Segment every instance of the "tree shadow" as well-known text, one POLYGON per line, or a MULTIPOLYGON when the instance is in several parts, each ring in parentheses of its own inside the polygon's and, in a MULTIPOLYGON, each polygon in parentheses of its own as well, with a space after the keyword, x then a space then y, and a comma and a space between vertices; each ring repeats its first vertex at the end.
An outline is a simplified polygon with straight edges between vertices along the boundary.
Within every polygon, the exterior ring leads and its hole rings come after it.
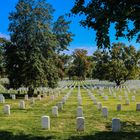
MULTIPOLYGON (((69 140, 140 140, 140 123, 138 124, 137 122, 133 121, 129 121, 125 122, 121 122, 122 127, 121 132, 119 132, 115 133, 111 132, 111 125, 108 123, 107 122, 106 127, 107 131, 95 131, 91 134, 87 134, 84 132, 79 132, 71 133, 73 134, 66 139, 69 140)), ((14 135, 12 132, 6 131, 0 131, 0 140, 52 140, 60 138, 58 139, 62 140, 61 139, 60 137, 57 137, 57 133, 54 133, 54 131, 52 136, 51 134, 48 136, 37 136, 29 134, 30 135, 23 134, 22 132, 18 134, 14 135)), ((48 133, 49 135, 49 132, 48 133)))
POLYGON ((47 137, 43 136, 39 136, 27 135, 20 133, 18 135, 14 135, 12 132, 4 131, 0 131, 0 140, 51 140, 55 138, 54 136, 45 136, 47 137))
POLYGON ((67 140, 140 140, 140 132, 122 132, 116 133, 104 131, 105 132, 99 132, 95 133, 92 135, 78 136, 72 136, 67 140))
POLYGON ((117 132, 115 133, 111 131, 111 124, 109 123, 106 124, 106 127, 107 131, 92 132, 94 133, 90 135, 83 135, 83 134, 76 136, 75 135, 68 138, 68 140, 140 140, 140 123, 138 124, 134 121, 128 121, 126 122, 121 122, 121 132, 117 132))

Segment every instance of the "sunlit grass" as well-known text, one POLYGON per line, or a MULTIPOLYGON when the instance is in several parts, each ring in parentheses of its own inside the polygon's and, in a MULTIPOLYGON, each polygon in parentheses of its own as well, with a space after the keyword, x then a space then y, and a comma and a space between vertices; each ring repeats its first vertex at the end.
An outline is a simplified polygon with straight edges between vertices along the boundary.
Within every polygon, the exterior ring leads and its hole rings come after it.
MULTIPOLYGON (((41 139, 79 139, 83 137, 83 139, 87 138, 92 139, 92 138, 97 139, 103 138, 105 133, 106 138, 104 140, 108 139, 113 140, 112 133, 110 135, 111 129, 111 124, 112 118, 116 117, 121 119, 122 127, 122 131, 121 133, 125 132, 130 133, 136 133, 139 129, 140 122, 139 120, 140 112, 136 110, 136 103, 140 101, 140 97, 138 91, 135 95, 137 100, 133 103, 131 100, 133 93, 129 93, 130 105, 125 105, 124 93, 117 92, 117 99, 109 95, 108 89, 104 89, 103 93, 104 92, 109 98, 106 102, 103 97, 98 94, 98 90, 96 89, 92 92, 100 103, 102 101, 102 105, 108 107, 109 114, 108 118, 103 118, 101 111, 97 110, 97 106, 93 104, 93 102, 88 95, 88 91, 81 87, 82 104, 85 120, 85 132, 76 132, 76 116, 78 104, 77 97, 78 89, 77 87, 72 91, 71 95, 64 106, 64 109, 61 111, 59 111, 59 117, 52 117, 52 106, 56 105, 69 90, 68 88, 65 92, 61 94, 58 98, 51 102, 49 96, 41 101, 36 100, 35 104, 31 104, 29 101, 25 101, 26 103, 26 109, 24 110, 19 109, 19 102, 21 99, 12 100, 7 98, 5 104, 11 105, 11 115, 9 116, 3 114, 3 110, 4 104, 0 104, 0 131, 2 135, 5 132, 12 132, 8 135, 13 136, 10 139, 34 139, 37 137, 41 137, 41 139), (41 127, 41 116, 44 115, 50 116, 51 122, 51 130, 43 130, 41 127), (117 103, 122 103, 122 111, 116 111, 116 107, 117 103), (118 95, 122 95, 123 97, 122 101, 118 101, 118 95), (95 136, 99 133, 102 134, 97 137, 95 136), (19 135, 22 137, 15 137, 19 135)), ((120 132, 116 138, 127 140, 120 132)), ((7 139, 6 134, 1 137, 3 139, 7 139)))

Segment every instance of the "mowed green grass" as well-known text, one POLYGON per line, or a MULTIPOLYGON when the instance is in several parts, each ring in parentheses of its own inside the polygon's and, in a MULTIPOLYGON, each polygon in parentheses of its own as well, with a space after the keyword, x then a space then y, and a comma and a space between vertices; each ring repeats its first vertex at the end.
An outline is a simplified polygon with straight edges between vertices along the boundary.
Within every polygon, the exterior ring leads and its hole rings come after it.
POLYGON ((116 97, 116 99, 108 94, 108 89, 104 89, 104 93, 109 96, 109 101, 104 101, 103 97, 98 95, 98 90, 96 89, 92 92, 96 97, 99 102, 102 102, 102 105, 108 107, 109 114, 108 118, 102 118, 102 112, 97 110, 97 106, 93 104, 93 102, 88 95, 87 91, 81 87, 82 103, 85 120, 85 132, 76 132, 76 116, 78 104, 77 97, 78 89, 76 86, 73 90, 62 111, 59 111, 59 117, 52 117, 52 106, 56 105, 69 90, 70 89, 66 89, 64 93, 62 93, 58 98, 51 102, 49 96, 41 101, 37 100, 33 106, 29 101, 25 101, 26 103, 26 109, 24 110, 19 109, 19 103, 20 99, 13 100, 7 99, 5 104, 11 105, 11 116, 4 115, 3 110, 4 104, 0 104, 0 140, 36 140, 59 139, 68 139, 75 140, 80 139, 80 140, 84 139, 103 140, 140 140, 140 112, 136 110, 136 103, 140 101, 140 95, 138 91, 135 95, 137 100, 134 102, 131 101, 131 96, 135 94, 129 93, 130 105, 125 105, 124 93, 117 92, 117 96, 122 95, 124 100, 120 101, 116 97), (121 132, 117 133, 111 133, 111 122, 114 117, 120 118, 121 120, 122 128, 121 132), (50 116, 51 124, 51 130, 43 130, 41 127, 41 117, 44 115, 50 116), (122 106, 122 111, 116 112, 116 104, 121 102, 122 106))

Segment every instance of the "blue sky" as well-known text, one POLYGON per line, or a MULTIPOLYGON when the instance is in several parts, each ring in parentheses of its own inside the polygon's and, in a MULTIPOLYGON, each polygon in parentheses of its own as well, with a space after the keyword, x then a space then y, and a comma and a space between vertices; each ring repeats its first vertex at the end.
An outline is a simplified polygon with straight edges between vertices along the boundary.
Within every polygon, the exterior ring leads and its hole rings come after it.
MULTIPOLYGON (((97 49, 95 39, 95 32, 92 30, 86 29, 82 27, 81 27, 79 23, 80 19, 85 18, 82 16, 78 16, 74 17, 67 17, 67 20, 71 20, 72 21, 71 26, 71 32, 75 35, 73 39, 73 41, 68 48, 69 48, 69 53, 68 51, 64 52, 70 54, 75 48, 80 48, 87 49, 89 55, 91 54, 97 49)), ((1 0, 0 5, 0 36, 2 36, 8 38, 9 36, 8 28, 9 20, 8 21, 9 12, 13 11, 16 4, 18 0, 1 0)), ((47 0, 47 2, 51 4, 55 10, 54 15, 54 20, 56 20, 60 15, 64 15, 65 13, 69 13, 70 9, 72 8, 74 4, 74 0, 47 0)), ((110 29, 111 42, 119 42, 119 41, 127 44, 128 45, 132 44, 133 45, 137 48, 140 46, 140 44, 135 43, 135 39, 130 42, 129 42, 123 38, 122 38, 117 41, 116 41, 114 36, 115 32, 113 25, 110 29)))

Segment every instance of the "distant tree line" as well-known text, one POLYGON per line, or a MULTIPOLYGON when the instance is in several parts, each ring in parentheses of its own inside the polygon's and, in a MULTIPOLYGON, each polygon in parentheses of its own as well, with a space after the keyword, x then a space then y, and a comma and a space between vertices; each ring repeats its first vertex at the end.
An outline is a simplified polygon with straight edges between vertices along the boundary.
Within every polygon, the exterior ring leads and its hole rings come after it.
POLYGON ((129 47, 122 43, 113 43, 110 50, 103 51, 99 49, 98 49, 94 52, 92 56, 89 56, 87 55, 87 51, 82 49, 76 49, 73 54, 73 56, 72 54, 73 60, 69 66, 69 69, 68 74, 70 79, 79 79, 83 80, 86 78, 90 78, 102 80, 106 80, 110 81, 115 82, 117 86, 118 86, 126 82, 126 80, 137 79, 139 79, 140 77, 140 52, 139 50, 137 51, 134 46, 129 46, 129 47))

